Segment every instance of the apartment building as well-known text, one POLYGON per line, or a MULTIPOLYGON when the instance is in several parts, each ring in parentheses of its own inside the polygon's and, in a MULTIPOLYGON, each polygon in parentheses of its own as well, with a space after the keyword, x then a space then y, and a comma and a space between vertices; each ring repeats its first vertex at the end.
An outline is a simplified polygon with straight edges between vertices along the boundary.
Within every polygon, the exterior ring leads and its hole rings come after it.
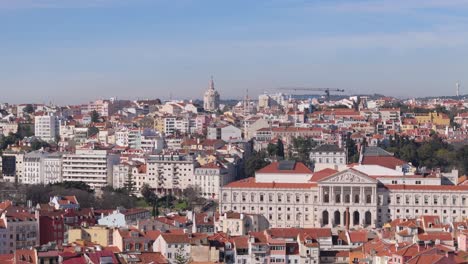
POLYGON ((19 183, 32 184, 46 184, 60 182, 62 181, 62 157, 60 153, 49 153, 42 151, 33 151, 24 155, 24 167, 22 175, 19 175, 18 180, 19 183))
POLYGON ((197 189, 201 196, 207 199, 219 199, 220 193, 220 188, 225 185, 233 181, 235 176, 222 164, 217 161, 200 166, 194 169, 194 175, 193 184, 197 189))
POLYGON ((75 153, 63 155, 63 181, 82 181, 87 183, 94 189, 100 189, 108 185, 112 185, 113 165, 119 164, 119 155, 110 153, 106 150, 77 149, 75 153))
POLYGON ((59 126, 57 116, 53 114, 48 114, 50 115, 36 116, 34 126, 35 130, 35 136, 45 141, 55 141, 57 136, 59 135, 59 126))
POLYGON ((39 245, 39 223, 38 218, 35 214, 30 212, 27 208, 19 207, 14 206, 11 201, 6 201, 0 204, 0 254, 7 254, 12 253, 17 249, 27 248, 39 245))
POLYGON ((147 161, 147 172, 146 181, 152 188, 156 188, 160 192, 179 192, 195 184, 194 177, 194 171, 198 164, 191 156, 185 155, 151 155, 147 161))

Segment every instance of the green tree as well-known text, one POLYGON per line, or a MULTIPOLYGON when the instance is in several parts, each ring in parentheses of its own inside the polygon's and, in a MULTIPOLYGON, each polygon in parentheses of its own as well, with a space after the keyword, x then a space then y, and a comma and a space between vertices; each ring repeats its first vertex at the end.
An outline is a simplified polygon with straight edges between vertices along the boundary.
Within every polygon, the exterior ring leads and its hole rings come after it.
POLYGON ((28 104, 23 108, 23 112, 30 114, 35 112, 34 108, 32 104, 28 104))
POLYGON ((132 174, 129 172, 128 174, 125 182, 123 188, 124 193, 128 195, 132 195, 134 193, 135 189, 135 187, 136 183, 134 182, 132 174))
POLYGON ((187 253, 186 252, 184 248, 184 247, 180 246, 175 254, 174 263, 177 264, 188 264, 190 260, 187 253))
POLYGON ((345 145, 347 152, 348 163, 355 163, 359 161, 359 152, 356 145, 354 140, 352 139, 351 138, 351 133, 348 133, 346 139, 345 145))
POLYGON ((89 127, 88 130, 88 137, 91 137, 97 135, 99 133, 99 129, 93 126, 91 127, 89 127))
MULTIPOLYGON (((285 154, 284 151, 284 145, 282 140, 280 139, 278 139, 277 142, 276 147, 277 145, 276 151, 277 151, 276 153, 277 157, 281 157, 279 158, 284 159, 285 154)), ((309 152, 310 154, 310 151, 309 152)))
POLYGON ((264 151, 254 151, 252 155, 248 158, 246 159, 245 166, 245 176, 250 177, 254 176, 255 172, 256 171, 266 166, 270 163, 267 159, 267 153, 264 151))
POLYGON ((152 206, 152 214, 153 216, 157 216, 159 215, 158 208, 158 198, 154 191, 153 191, 147 183, 144 183, 141 189, 141 193, 143 197, 146 202, 147 203, 152 206))
POLYGON ((91 113, 91 122, 96 123, 98 123, 100 121, 100 117, 99 113, 95 110, 94 109, 91 113))
POLYGON ((267 147, 267 151, 269 156, 272 157, 274 157, 277 153, 277 145, 272 143, 269 143, 267 147))
POLYGON ((310 153, 312 149, 316 146, 316 143, 312 138, 296 137, 292 139, 292 142, 291 151, 292 156, 291 158, 299 162, 301 162, 307 165, 307 166, 311 166, 312 164, 310 158, 310 153))

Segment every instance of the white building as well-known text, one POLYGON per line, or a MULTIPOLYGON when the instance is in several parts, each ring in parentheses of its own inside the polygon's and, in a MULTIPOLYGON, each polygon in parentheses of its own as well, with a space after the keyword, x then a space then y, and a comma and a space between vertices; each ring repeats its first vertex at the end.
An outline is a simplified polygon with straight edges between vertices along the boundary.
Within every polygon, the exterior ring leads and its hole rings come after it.
POLYGON ((347 162, 347 155, 345 149, 341 148, 336 145, 331 145, 325 144, 317 147, 310 152, 310 160, 313 162, 315 170, 316 171, 322 170, 326 168, 329 168, 337 170, 346 166, 347 162))
POLYGON ((55 141, 56 138, 59 134, 58 124, 58 120, 56 116, 53 114, 48 114, 50 115, 36 116, 35 119, 35 136, 40 138, 45 141, 55 141))
POLYGON ((220 95, 219 94, 215 89, 214 87, 214 83, 213 79, 211 79, 209 85, 209 89, 205 92, 204 97, 204 109, 207 111, 214 111, 218 110, 219 106, 220 95))
POLYGON ((415 218, 422 215, 438 215, 446 223, 464 220, 467 216, 468 185, 442 185, 442 176, 434 175, 425 176, 417 175, 369 175, 352 168, 338 172, 331 169, 316 172, 310 178, 306 180, 305 174, 312 174, 305 166, 299 163, 292 165, 277 163, 272 163, 258 172, 261 177, 249 178, 231 183, 222 188, 222 195, 220 201, 220 213, 232 211, 250 214, 262 214, 269 220, 272 227, 380 227, 391 220, 398 218, 415 218))
POLYGON ((176 192, 181 191, 194 184, 194 169, 199 164, 189 156, 173 155, 153 155, 148 158, 147 163, 146 183, 148 183, 152 188, 156 188, 160 192, 176 192))
POLYGON ((74 154, 63 154, 63 181, 82 181, 90 185, 94 189, 99 189, 108 185, 112 185, 112 170, 114 165, 119 163, 119 156, 115 154, 111 154, 104 150, 95 150, 77 149, 74 154))
POLYGON ((239 128, 232 125, 226 125, 228 126, 216 127, 208 127, 207 134, 207 139, 220 139, 227 142, 234 140, 238 140, 242 139, 242 130, 239 128))
POLYGON ((191 249, 190 238, 188 234, 168 233, 163 233, 158 236, 153 245, 153 252, 159 252, 171 263, 175 263, 177 254, 185 254, 185 259, 190 259, 191 253, 191 249))
POLYGON ((194 181, 193 185, 197 188, 201 196, 207 199, 219 199, 220 192, 220 188, 234 180, 234 175, 222 164, 218 162, 214 162, 203 165, 199 167, 194 169, 194 181))
POLYGON ((18 182, 26 184, 46 184, 60 182, 62 181, 62 161, 61 154, 57 153, 49 153, 42 151, 33 151, 35 152, 26 153, 24 156, 24 167, 23 174, 18 177, 18 182))

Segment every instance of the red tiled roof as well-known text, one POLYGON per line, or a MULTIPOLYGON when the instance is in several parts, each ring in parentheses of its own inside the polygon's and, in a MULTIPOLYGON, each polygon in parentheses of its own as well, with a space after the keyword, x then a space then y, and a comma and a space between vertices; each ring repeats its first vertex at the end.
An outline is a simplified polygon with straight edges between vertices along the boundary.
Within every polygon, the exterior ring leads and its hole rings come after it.
POLYGON ((431 191, 429 190, 442 191, 467 191, 468 189, 468 185, 454 185, 456 186, 450 185, 385 185, 386 188, 390 190, 406 190, 404 189, 411 190, 426 190, 431 191))
POLYGON ((404 161, 399 159, 392 156, 364 156, 362 163, 364 165, 378 165, 392 169, 394 169, 398 166, 401 166, 408 163, 404 161))
POLYGON ((313 173, 312 177, 311 177, 310 181, 315 182, 317 182, 324 178, 325 178, 338 172, 338 171, 333 169, 327 168, 313 173))
POLYGON ((256 173, 282 173, 295 174, 293 173, 302 174, 312 174, 312 172, 307 166, 300 162, 296 162, 294 167, 293 170, 279 170, 278 168, 279 162, 274 162, 257 171, 256 173))
POLYGON ((351 231, 350 233, 349 231, 350 241, 352 243, 364 243, 368 241, 368 235, 367 231, 351 231))
POLYGON ((318 186, 317 185, 316 183, 274 183, 276 182, 268 183, 257 183, 253 177, 250 177, 245 179, 230 183, 224 187, 227 188, 265 188, 286 189, 310 189, 318 186))

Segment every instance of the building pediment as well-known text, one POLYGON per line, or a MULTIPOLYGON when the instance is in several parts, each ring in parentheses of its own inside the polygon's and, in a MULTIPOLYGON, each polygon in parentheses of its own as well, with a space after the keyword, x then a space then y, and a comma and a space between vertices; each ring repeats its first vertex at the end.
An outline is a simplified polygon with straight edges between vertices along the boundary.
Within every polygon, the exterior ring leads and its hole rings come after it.
POLYGON ((351 169, 347 169, 347 170, 339 172, 335 174, 329 176, 323 179, 318 182, 320 184, 326 183, 339 184, 345 183, 354 184, 376 184, 377 182, 376 180, 358 171, 351 169))

